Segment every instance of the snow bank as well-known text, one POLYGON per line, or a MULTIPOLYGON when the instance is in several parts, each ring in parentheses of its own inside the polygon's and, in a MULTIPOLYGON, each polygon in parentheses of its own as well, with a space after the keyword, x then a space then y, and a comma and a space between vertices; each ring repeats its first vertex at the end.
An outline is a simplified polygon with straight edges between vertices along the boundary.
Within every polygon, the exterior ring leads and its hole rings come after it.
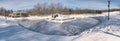
MULTIPOLYGON (((117 12, 113 12, 110 17, 110 20, 108 21, 104 21, 103 19, 103 23, 102 23, 95 27, 88 30, 84 31, 81 35, 74 39, 74 41, 120 41, 120 19, 119 18, 120 14, 117 12), (112 16, 112 14, 113 14, 113 15, 112 16)), ((107 19, 106 18, 106 20, 107 20, 107 19)))
POLYGON ((8 17, 6 18, 2 16, 0 16, 0 28, 7 27, 13 25, 17 25, 16 20, 14 18, 8 17))
POLYGON ((84 36, 77 38, 79 39, 73 40, 76 41, 120 41, 120 38, 118 37, 107 34, 99 32, 97 32, 93 33, 85 34, 84 36))

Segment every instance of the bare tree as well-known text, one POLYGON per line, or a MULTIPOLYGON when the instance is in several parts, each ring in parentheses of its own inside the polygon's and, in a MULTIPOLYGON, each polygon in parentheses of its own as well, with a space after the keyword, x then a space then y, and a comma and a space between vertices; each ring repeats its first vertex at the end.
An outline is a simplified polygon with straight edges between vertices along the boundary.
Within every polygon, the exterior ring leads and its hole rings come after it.
POLYGON ((52 4, 42 3, 41 4, 39 3, 35 5, 33 9, 29 10, 28 13, 30 13, 32 15, 48 15, 57 13, 64 14, 81 14, 85 13, 83 14, 87 13, 94 14, 99 13, 99 14, 103 12, 99 10, 83 9, 76 9, 68 8, 63 6, 59 3, 55 4, 51 3, 52 4))

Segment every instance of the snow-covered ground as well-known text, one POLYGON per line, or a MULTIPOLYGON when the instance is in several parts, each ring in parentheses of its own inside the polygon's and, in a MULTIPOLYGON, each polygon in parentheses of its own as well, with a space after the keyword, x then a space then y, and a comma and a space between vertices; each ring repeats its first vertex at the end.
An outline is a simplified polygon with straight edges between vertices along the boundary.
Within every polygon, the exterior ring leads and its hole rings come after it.
POLYGON ((106 17, 107 15, 107 13, 100 14, 94 15, 69 15, 70 17, 74 17, 78 19, 66 22, 61 23, 57 22, 54 22, 48 21, 45 19, 50 17, 51 16, 45 17, 37 17, 39 16, 33 17, 35 16, 24 18, 8 18, 6 19, 2 16, 0 16, 0 41, 120 41, 120 13, 118 12, 111 12, 110 20, 108 21, 106 17))
POLYGON ((66 22, 61 23, 57 22, 53 22, 44 20, 35 20, 29 21, 31 20, 26 20, 22 21, 24 20, 20 21, 19 20, 20 25, 28 29, 38 32, 50 35, 65 35, 69 36, 70 35, 74 35, 78 34, 87 29, 91 28, 96 25, 100 23, 99 20, 97 20, 93 18, 84 18, 82 19, 78 19, 66 22), (88 20, 89 20, 89 21, 88 22, 88 20), (94 22, 93 23, 93 21, 94 21, 94 22), (31 23, 32 23, 32 24, 31 25, 31 23))

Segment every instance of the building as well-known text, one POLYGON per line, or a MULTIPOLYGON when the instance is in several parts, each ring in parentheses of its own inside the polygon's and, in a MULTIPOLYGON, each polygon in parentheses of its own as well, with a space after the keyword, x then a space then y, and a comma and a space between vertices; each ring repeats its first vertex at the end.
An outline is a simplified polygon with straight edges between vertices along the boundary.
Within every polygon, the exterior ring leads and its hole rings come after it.
POLYGON ((19 17, 28 17, 30 15, 27 13, 22 11, 18 11, 18 12, 11 13, 9 16, 14 18, 19 17))

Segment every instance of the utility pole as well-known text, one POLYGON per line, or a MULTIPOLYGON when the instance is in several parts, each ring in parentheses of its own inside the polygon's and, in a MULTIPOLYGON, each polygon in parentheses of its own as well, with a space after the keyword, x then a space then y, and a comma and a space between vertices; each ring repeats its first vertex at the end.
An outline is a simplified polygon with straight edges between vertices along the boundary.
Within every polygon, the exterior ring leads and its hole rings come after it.
POLYGON ((110 5, 111 1, 109 0, 108 1, 108 21, 110 18, 110 5))

